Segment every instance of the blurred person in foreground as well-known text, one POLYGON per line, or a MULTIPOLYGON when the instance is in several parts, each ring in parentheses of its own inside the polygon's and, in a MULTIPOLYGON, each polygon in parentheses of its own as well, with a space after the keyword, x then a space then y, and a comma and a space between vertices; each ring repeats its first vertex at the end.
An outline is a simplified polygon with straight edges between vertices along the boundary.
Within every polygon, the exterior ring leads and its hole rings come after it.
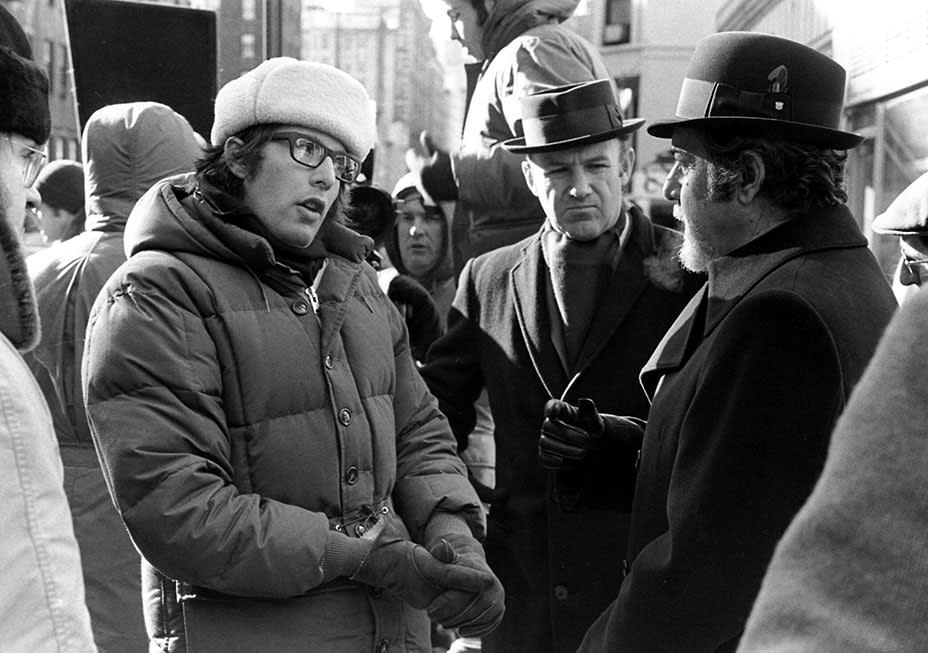
POLYGON ((524 136, 506 141, 505 149, 522 158, 523 182, 543 205, 547 220, 534 236, 470 260, 462 272, 445 335, 432 346, 422 373, 451 423, 462 449, 475 420, 474 402, 485 387, 495 425, 496 489, 488 520, 487 555, 507 591, 507 612, 499 629, 482 640, 483 651, 575 651, 585 630, 617 593, 628 520, 612 509, 620 507, 623 484, 627 501, 633 481, 637 443, 600 437, 595 446, 573 458, 539 459, 538 435, 549 399, 575 402, 583 397, 610 411, 645 417, 648 403, 639 388, 637 374, 649 353, 701 283, 687 275, 674 258, 681 234, 653 225, 637 207, 625 201, 623 187, 629 179, 635 155, 629 139, 643 120, 622 121, 609 79, 551 88, 522 98, 524 136), (576 503, 580 491, 585 491, 586 505, 576 503))
POLYGON ((477 62, 466 65, 468 81, 467 106, 461 140, 456 152, 449 153, 440 149, 426 132, 421 135, 421 145, 407 156, 413 170, 420 171, 424 188, 436 202, 456 201, 452 223, 454 272, 459 272, 468 259, 501 246, 511 244, 538 231, 545 219, 545 212, 523 182, 521 157, 502 148, 502 142, 521 135, 519 124, 522 117, 520 98, 536 91, 566 84, 610 77, 610 73, 596 47, 563 24, 574 12, 580 0, 443 0, 451 23, 451 39, 458 41, 477 62))
POLYGON ((26 189, 32 186, 46 156, 41 149, 49 137, 48 81, 42 69, 31 60, 31 52, 23 30, 8 11, 0 5, 0 261, 0 305, 0 462, 0 566, 3 576, 0 598, 0 649, 14 651, 95 651, 81 573, 81 561, 63 486, 63 472, 52 422, 41 392, 21 355, 36 345, 40 333, 38 313, 21 246, 26 189))
POLYGON ((580 651, 721 652, 735 650, 777 541, 808 496, 824 464, 830 433, 896 306, 892 292, 845 202, 844 171, 847 149, 856 146, 862 137, 838 129, 845 89, 845 70, 827 56, 794 41, 758 33, 724 32, 702 38, 691 58, 678 101, 677 119, 649 125, 649 134, 672 140, 675 161, 662 189, 685 229, 680 258, 688 269, 708 272, 708 281, 671 327, 640 374, 650 402, 634 496, 626 573, 616 600, 587 632, 580 651))
POLYGON ((39 227, 46 245, 51 245, 70 239, 83 231, 85 218, 84 205, 84 179, 83 168, 79 162, 71 160, 58 160, 47 164, 40 173, 35 186, 42 200, 38 208, 39 227))
POLYGON ((777 546, 749 620, 739 651, 764 652, 810 651, 928 651, 925 614, 928 591, 928 492, 928 438, 924 437, 928 416, 928 297, 926 270, 928 251, 924 238, 928 230, 928 175, 923 175, 901 193, 872 224, 876 232, 901 235, 902 259, 895 279, 906 290, 903 305, 892 321, 833 432, 825 468, 813 492, 777 546))
POLYGON ((469 485, 447 424, 416 370, 401 317, 377 285, 375 272, 365 261, 373 242, 343 226, 343 204, 376 137, 371 101, 360 82, 331 66, 282 57, 270 59, 219 89, 209 147, 192 173, 158 183, 136 204, 126 228, 127 262, 112 276, 93 307, 83 365, 87 413, 111 491, 133 540, 145 559, 144 590, 158 616, 148 621, 154 645, 206 650, 430 651, 429 619, 485 632, 495 626, 503 611, 502 588, 486 564, 481 545, 485 525, 478 498, 469 485))
POLYGON ((156 102, 136 102, 107 105, 94 112, 83 127, 82 142, 86 196, 86 231, 30 256, 26 261, 35 287, 42 327, 42 338, 28 359, 42 387, 51 410, 65 469, 66 488, 83 561, 85 584, 95 637, 101 651, 118 652, 144 649, 146 642, 140 573, 140 559, 109 496, 85 414, 81 383, 81 366, 86 328, 93 303, 109 276, 126 260, 123 238, 126 222, 134 204, 151 186, 163 178, 192 170, 201 150, 187 120, 167 106, 156 102))

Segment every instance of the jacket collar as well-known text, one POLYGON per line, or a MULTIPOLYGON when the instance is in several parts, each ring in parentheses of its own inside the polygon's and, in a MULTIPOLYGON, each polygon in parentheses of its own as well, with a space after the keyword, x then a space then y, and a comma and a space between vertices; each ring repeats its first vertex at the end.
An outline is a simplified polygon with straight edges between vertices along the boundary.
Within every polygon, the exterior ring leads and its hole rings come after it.
POLYGON ((19 239, 8 222, 8 216, 0 215, 0 308, 0 332, 18 349, 24 352, 33 348, 38 342, 40 336, 38 315, 34 292, 19 239))
POLYGON ((846 205, 820 210, 793 218, 738 249, 712 262, 709 267, 709 280, 687 305, 667 332, 642 370, 640 378, 646 393, 652 400, 662 376, 672 370, 683 366, 697 345, 714 330, 725 317, 749 291, 775 270, 796 257, 820 250, 866 247, 867 243, 846 205))

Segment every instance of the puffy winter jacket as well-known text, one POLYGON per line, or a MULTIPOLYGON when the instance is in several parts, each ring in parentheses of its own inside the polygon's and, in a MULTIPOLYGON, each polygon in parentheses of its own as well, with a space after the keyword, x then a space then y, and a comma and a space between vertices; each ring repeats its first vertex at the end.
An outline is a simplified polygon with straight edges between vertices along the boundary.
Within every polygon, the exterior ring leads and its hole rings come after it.
POLYGON ((88 332, 84 371, 88 416, 117 506, 149 569, 149 631, 169 649, 182 645, 175 581, 233 597, 298 599, 308 622, 316 624, 318 640, 307 644, 307 650, 360 651, 384 642, 397 651, 429 650, 427 618, 395 599, 345 579, 323 582, 326 546, 331 530, 356 536, 358 523, 383 510, 397 512, 418 541, 435 511, 463 515, 478 538, 485 528, 479 501, 469 485, 448 426, 413 365, 401 316, 379 289, 373 269, 363 261, 372 242, 330 221, 312 245, 322 250, 327 262, 313 290, 294 269, 277 261, 267 241, 213 213, 189 176, 160 183, 138 202, 126 228, 127 262, 115 273, 95 303, 88 332))

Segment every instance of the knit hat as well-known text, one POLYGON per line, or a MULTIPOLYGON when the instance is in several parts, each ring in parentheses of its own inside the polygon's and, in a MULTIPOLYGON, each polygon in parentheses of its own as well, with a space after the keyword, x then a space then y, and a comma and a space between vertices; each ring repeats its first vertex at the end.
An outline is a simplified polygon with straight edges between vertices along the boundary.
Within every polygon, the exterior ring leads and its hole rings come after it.
POLYGON ((325 64, 300 61, 286 56, 270 59, 222 87, 216 96, 214 124, 211 133, 212 146, 220 146, 230 137, 246 128, 260 124, 273 124, 298 125, 322 131, 340 141, 351 155, 363 160, 374 146, 376 139, 375 117, 372 103, 363 85, 345 72, 325 64))
POLYGON ((84 175, 82 166, 79 162, 71 160, 58 160, 50 163, 43 168, 36 181, 35 186, 42 198, 42 202, 58 209, 63 209, 71 213, 77 213, 84 206, 84 175))
POLYGON ((0 59, 0 132, 19 134, 41 144, 48 140, 51 124, 48 96, 48 80, 43 70, 29 59, 30 51, 25 34, 18 22, 0 5, 0 59))

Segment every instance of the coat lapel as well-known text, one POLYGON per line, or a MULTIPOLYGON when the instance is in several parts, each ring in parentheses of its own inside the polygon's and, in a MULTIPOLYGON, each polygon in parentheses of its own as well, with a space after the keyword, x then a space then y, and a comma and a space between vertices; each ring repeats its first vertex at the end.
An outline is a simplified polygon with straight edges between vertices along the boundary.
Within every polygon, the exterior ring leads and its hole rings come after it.
POLYGON ((561 389, 566 386, 567 376, 550 337, 551 329, 551 321, 546 308, 545 284, 547 272, 542 257, 539 237, 535 236, 524 248, 521 260, 516 263, 510 273, 516 317, 533 366, 537 375, 551 397, 559 397, 561 389))
POLYGON ((703 338, 705 322, 704 318, 708 292, 708 282, 696 293, 671 326, 640 373, 640 382, 649 399, 653 401, 662 377, 669 372, 682 367, 693 351, 703 338))

